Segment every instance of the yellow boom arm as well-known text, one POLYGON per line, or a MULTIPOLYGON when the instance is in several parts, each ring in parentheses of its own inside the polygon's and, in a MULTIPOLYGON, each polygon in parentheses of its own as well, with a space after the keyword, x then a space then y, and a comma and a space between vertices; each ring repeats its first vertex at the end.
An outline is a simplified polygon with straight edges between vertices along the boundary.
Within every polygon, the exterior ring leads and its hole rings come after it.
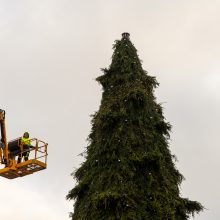
POLYGON ((5 111, 1 109, 0 110, 0 125, 1 133, 1 137, 0 141, 2 142, 3 146, 1 149, 1 163, 9 164, 8 163, 9 161, 8 154, 9 156, 8 151, 8 146, 6 133, 5 116, 5 111))

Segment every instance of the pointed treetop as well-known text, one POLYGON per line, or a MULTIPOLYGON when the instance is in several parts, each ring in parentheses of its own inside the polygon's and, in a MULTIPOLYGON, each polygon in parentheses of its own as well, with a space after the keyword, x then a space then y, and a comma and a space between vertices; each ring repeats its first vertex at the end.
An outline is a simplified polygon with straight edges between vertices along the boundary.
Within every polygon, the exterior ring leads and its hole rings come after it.
POLYGON ((113 46, 114 52, 112 56, 112 61, 109 67, 109 68, 102 69, 104 73, 104 75, 97 77, 97 81, 100 82, 104 89, 104 91, 109 91, 111 90, 111 86, 116 87, 114 86, 120 85, 119 86, 126 82, 127 83, 132 83, 133 85, 134 81, 136 81, 141 80, 147 82, 148 87, 150 87, 149 91, 152 91, 158 84, 155 78, 148 75, 147 74, 147 73, 142 67, 141 61, 138 56, 136 48, 130 40, 130 34, 126 32, 122 33, 122 39, 120 40, 116 40, 114 45, 113 46))
POLYGON ((130 34, 126 32, 122 33, 122 39, 130 39, 130 34))

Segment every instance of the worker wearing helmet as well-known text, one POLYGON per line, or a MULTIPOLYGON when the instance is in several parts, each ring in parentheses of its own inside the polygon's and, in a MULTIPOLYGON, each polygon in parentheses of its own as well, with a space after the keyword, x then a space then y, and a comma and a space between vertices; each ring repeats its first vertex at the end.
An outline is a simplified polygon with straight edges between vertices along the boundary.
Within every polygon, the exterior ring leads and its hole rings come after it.
POLYGON ((23 156, 24 158, 24 160, 27 161, 29 157, 30 152, 31 142, 29 138, 29 134, 30 133, 26 132, 22 135, 24 136, 20 139, 20 143, 22 147, 23 145, 23 153, 19 155, 18 160, 17 162, 20 163, 23 156))

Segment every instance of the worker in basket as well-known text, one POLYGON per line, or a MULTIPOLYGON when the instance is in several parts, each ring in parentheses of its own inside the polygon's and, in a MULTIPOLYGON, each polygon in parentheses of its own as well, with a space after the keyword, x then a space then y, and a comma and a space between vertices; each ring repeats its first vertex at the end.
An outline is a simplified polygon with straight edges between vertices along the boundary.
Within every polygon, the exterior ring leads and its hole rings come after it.
POLYGON ((26 132, 22 135, 24 136, 20 139, 20 144, 23 148, 23 152, 19 154, 17 163, 20 163, 22 159, 23 156, 24 158, 24 160, 27 161, 29 157, 30 152, 30 148, 33 148, 33 146, 31 146, 31 142, 29 138, 29 134, 30 133, 26 132))

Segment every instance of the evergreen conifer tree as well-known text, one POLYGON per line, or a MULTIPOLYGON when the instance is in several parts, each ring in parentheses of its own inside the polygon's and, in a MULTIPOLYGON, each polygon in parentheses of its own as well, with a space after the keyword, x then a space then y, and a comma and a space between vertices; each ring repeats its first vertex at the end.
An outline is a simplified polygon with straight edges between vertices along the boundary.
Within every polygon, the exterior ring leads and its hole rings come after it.
POLYGON ((112 63, 108 69, 103 69, 104 74, 96 79, 103 86, 103 92, 101 104, 99 111, 94 116, 92 122, 92 130, 89 136, 89 145, 86 150, 86 159, 79 169, 76 170, 73 175, 77 181, 77 185, 67 194, 67 199, 71 199, 75 200, 74 211, 71 215, 72 220, 184 220, 195 214, 203 210, 201 203, 180 197, 179 187, 183 177, 175 167, 174 158, 169 149, 168 143, 171 126, 165 120, 162 110, 162 106, 155 101, 154 90, 158 85, 155 77, 150 76, 143 69, 135 48, 131 41, 128 33, 123 33, 121 40, 116 41, 112 58, 112 63))

